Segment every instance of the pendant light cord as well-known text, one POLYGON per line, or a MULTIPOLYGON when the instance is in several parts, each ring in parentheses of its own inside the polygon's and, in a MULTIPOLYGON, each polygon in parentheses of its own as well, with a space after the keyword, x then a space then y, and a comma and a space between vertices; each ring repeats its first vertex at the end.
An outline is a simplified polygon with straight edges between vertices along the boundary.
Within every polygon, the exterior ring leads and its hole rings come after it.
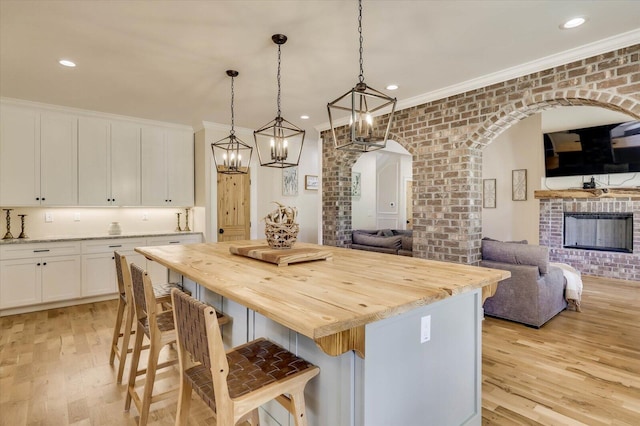
POLYGON ((277 98, 277 116, 280 117, 281 115, 281 106, 280 108, 281 102, 281 46, 282 45, 278 44, 278 61, 277 82, 278 87, 277 98))
POLYGON ((232 77, 231 80, 231 129, 230 134, 233 135, 235 134, 234 125, 234 77, 232 77))
POLYGON ((359 68, 360 66, 359 82, 362 83, 364 82, 363 63, 363 46, 362 23, 362 0, 359 0, 359 14, 358 21, 359 43, 359 68))

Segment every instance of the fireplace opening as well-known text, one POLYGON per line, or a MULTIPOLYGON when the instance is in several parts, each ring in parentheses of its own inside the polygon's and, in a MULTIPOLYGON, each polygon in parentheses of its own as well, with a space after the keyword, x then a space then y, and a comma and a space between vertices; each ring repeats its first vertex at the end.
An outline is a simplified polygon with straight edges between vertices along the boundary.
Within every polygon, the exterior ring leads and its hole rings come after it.
POLYGON ((577 249, 632 253, 633 251, 633 213, 568 213, 564 212, 564 247, 577 249))

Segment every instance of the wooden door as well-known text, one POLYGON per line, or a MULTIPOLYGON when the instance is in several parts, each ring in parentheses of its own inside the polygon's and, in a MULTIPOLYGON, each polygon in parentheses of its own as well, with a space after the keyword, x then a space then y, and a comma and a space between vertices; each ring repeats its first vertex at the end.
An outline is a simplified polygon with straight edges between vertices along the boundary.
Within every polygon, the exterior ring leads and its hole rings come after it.
POLYGON ((218 242, 250 239, 250 178, 249 174, 237 174, 233 175, 221 174, 217 174, 217 189, 218 207, 217 211, 218 223, 218 242))

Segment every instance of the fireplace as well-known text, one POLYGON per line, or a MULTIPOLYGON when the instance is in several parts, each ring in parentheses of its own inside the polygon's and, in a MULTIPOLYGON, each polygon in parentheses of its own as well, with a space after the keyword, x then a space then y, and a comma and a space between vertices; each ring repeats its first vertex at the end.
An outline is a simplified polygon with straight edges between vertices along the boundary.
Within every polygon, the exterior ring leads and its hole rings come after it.
POLYGON ((564 212, 564 240, 563 247, 575 249, 608 251, 612 252, 633 253, 633 213, 590 213, 564 212))
POLYGON ((640 188, 627 188, 606 190, 598 189, 585 190, 579 189, 544 191, 535 191, 535 197, 540 200, 540 245, 549 247, 551 261, 569 264, 584 274, 589 275, 636 281, 640 282, 640 188), (580 227, 595 229, 591 234, 590 239, 583 239, 581 230, 574 231, 573 238, 565 235, 565 224, 576 221, 580 227), (613 232, 618 242, 612 243, 609 238, 602 239, 602 230, 607 227, 618 230, 613 232), (609 246, 616 246, 619 251, 609 251, 609 246), (624 223, 626 230, 622 231, 624 223), (628 240, 631 232, 631 241, 628 240))

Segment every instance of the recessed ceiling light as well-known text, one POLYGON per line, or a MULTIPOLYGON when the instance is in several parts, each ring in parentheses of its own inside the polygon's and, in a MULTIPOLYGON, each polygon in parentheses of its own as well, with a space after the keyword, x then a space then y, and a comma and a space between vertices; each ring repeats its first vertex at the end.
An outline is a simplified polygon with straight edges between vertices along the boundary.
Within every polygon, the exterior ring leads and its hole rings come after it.
POLYGON ((300 118, 304 120, 311 118, 307 115, 301 115, 300 118))
POLYGON ((385 87, 387 88, 385 89, 390 90, 397 90, 398 88, 399 87, 395 84, 391 84, 385 87))
POLYGON ((584 17, 576 17, 571 19, 570 19, 563 23, 560 27, 562 29, 572 29, 577 27, 580 26, 586 22, 586 18, 584 17))
POLYGON ((61 59, 60 61, 59 59, 59 64, 60 64, 66 67, 76 67, 76 64, 73 62, 69 60, 65 59, 61 59))

